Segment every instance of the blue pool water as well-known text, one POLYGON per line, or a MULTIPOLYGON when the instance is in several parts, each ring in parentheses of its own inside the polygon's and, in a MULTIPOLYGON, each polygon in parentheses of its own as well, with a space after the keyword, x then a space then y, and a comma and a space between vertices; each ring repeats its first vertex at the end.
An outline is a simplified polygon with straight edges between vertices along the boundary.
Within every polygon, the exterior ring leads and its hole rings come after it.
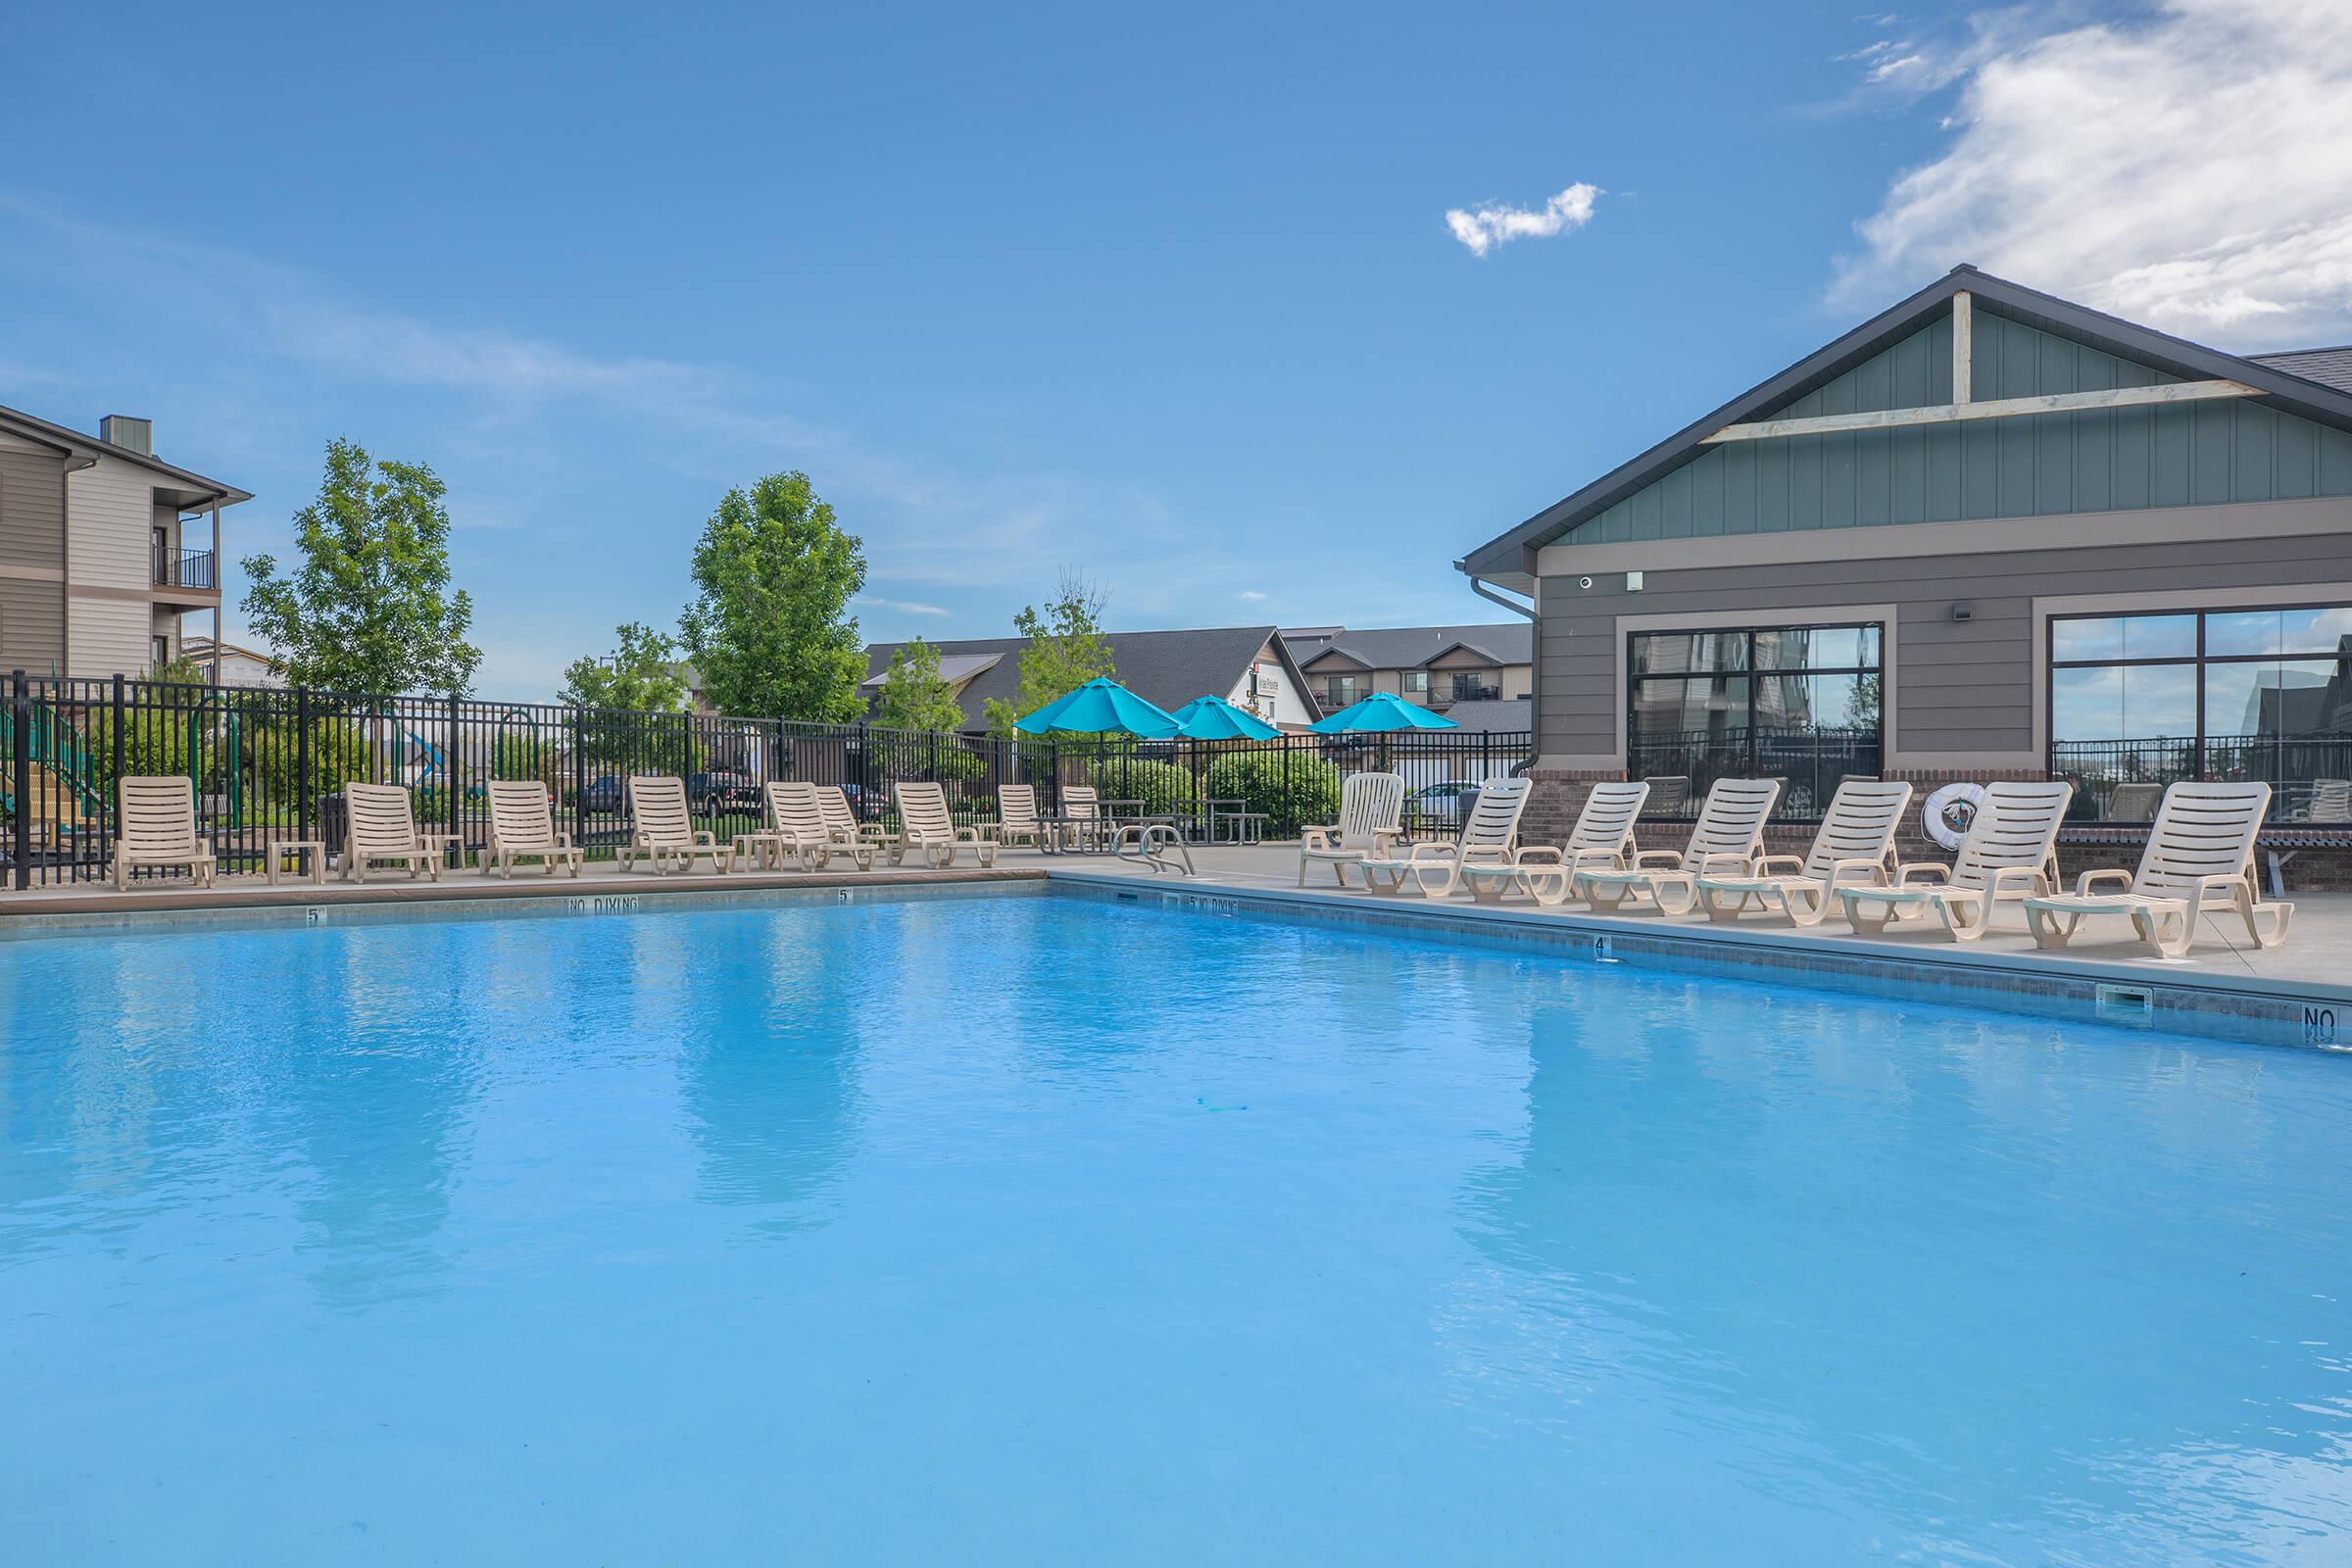
POLYGON ((1581 964, 1346 931, 1054 897, 0 941, 0 1556, 13 1563, 1456 1562, 2320 1563, 2352 1559, 2352 1060, 1581 964))

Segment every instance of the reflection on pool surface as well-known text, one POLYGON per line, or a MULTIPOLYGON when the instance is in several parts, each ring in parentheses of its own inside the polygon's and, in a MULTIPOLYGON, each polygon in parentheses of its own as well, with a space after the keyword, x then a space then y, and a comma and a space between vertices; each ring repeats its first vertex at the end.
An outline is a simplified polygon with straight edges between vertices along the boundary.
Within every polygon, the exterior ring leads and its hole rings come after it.
POLYGON ((1040 897, 608 916, 168 933, 0 943, 0 1526, 22 1563, 968 1561, 2243 1562, 2342 1560, 2352 1520, 2352 1061, 1234 918, 1040 897))

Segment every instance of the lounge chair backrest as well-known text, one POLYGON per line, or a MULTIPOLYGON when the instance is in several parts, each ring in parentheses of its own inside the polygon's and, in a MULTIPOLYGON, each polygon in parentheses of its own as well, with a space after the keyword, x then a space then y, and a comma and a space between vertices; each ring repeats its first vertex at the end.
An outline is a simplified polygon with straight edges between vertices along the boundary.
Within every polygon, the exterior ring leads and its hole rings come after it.
POLYGON ((1360 772, 1348 777, 1343 786, 1337 849, 1371 853, 1383 847, 1383 837, 1399 831, 1405 786, 1402 775, 1391 772, 1360 772))
POLYGON ((2352 780, 2321 779, 2313 783, 2308 819, 2315 822, 2337 822, 2352 821, 2352 780))
POLYGON ((1648 796, 1647 807, 1659 815, 1676 815, 1688 809, 1690 794, 1690 781, 1689 775, 1660 775, 1641 781, 1647 786, 1648 796))
POLYGON ((894 784, 904 831, 909 836, 924 839, 953 839, 954 831, 942 785, 936 782, 901 780, 894 784))
POLYGON ((2191 891, 2205 876, 2252 876, 2254 846, 2273 793, 2269 784, 2180 782, 2166 788, 2132 886, 2132 893, 2158 897, 2179 897, 2191 891))
POLYGON ((802 839, 823 840, 830 828, 816 786, 810 782, 770 780, 763 787, 767 828, 771 831, 802 839))
POLYGON ((534 780, 492 780, 486 784, 492 842, 504 849, 552 848, 556 839, 549 794, 544 784, 534 780))
POLYGON ((1465 856, 1507 852, 1515 846, 1519 823, 1532 790, 1533 781, 1523 777, 1494 777, 1482 782, 1457 839, 1457 849, 1465 856))
POLYGON ((1810 879, 1827 880, 1840 861, 1866 860, 1886 863, 1891 856, 1894 839, 1915 787, 1908 782, 1889 782, 1848 776, 1839 783, 1813 841, 1802 874, 1810 879))
POLYGON ((353 854, 364 857, 375 853, 391 855, 406 854, 418 849, 411 792, 403 786, 352 783, 345 788, 349 845, 353 854))
POLYGON ((1651 787, 1647 781, 1614 781, 1594 784, 1583 805, 1566 848, 1570 858, 1585 852, 1628 854, 1634 837, 1636 821, 1647 801, 1651 787))
POLYGON ((1000 827, 1004 830, 1021 832, 1036 831, 1040 826, 1036 807, 1034 785, 1008 784, 999 787, 998 794, 1000 827))
POLYGON ((830 833, 857 835, 860 825, 855 811, 849 805, 845 791, 838 785, 818 785, 814 791, 825 826, 830 833))
POLYGON ((634 841, 643 846, 691 846, 696 840, 683 781, 675 776, 630 775, 627 780, 626 791, 634 841))
POLYGON ((199 851, 192 781, 186 776, 123 776, 119 783, 120 846, 136 858, 199 851))
POLYGON ((1709 790, 1685 854, 1685 862, 1694 869, 1711 856, 1749 859, 1758 852, 1764 827, 1778 800, 1781 786, 1776 779, 1718 779, 1709 790))
POLYGON ((2160 785, 2142 782, 2117 784, 2110 795, 2105 819, 2111 822, 2141 822, 2150 821, 2159 804, 2160 785))
POLYGON ((1977 890, 1990 885, 1997 871, 2016 868, 2042 870, 2048 866, 2073 792, 2073 784, 2063 781, 2042 783, 2001 781, 1986 785, 1948 878, 1950 887, 1977 890))
POLYGON ((1099 795, 1096 786, 1081 784, 1066 784, 1060 790, 1063 816, 1071 818, 1091 820, 1099 814, 1099 795))

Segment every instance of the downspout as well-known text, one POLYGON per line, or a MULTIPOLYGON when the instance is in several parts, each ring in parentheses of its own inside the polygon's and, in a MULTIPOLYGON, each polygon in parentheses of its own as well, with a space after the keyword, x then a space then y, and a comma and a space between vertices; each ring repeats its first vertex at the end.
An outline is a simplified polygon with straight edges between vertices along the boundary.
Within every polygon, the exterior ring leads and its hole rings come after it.
POLYGON ((1542 662, 1542 638, 1539 606, 1533 603, 1523 603, 1487 583, 1469 568, 1466 560, 1456 560, 1453 566, 1468 578, 1472 591, 1482 598, 1537 623, 1533 638, 1529 707, 1530 757, 1526 765, 1531 769, 1540 762, 1542 752, 1541 718, 1542 662))

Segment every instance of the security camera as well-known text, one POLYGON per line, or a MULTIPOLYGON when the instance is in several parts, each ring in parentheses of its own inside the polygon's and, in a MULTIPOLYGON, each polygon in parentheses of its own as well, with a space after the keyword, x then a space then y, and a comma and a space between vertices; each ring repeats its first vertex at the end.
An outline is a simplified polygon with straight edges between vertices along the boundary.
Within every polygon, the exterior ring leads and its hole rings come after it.
POLYGON ((1580 589, 1589 590, 1592 587, 1592 579, 1590 575, 1580 577, 1579 582, 1580 589))

